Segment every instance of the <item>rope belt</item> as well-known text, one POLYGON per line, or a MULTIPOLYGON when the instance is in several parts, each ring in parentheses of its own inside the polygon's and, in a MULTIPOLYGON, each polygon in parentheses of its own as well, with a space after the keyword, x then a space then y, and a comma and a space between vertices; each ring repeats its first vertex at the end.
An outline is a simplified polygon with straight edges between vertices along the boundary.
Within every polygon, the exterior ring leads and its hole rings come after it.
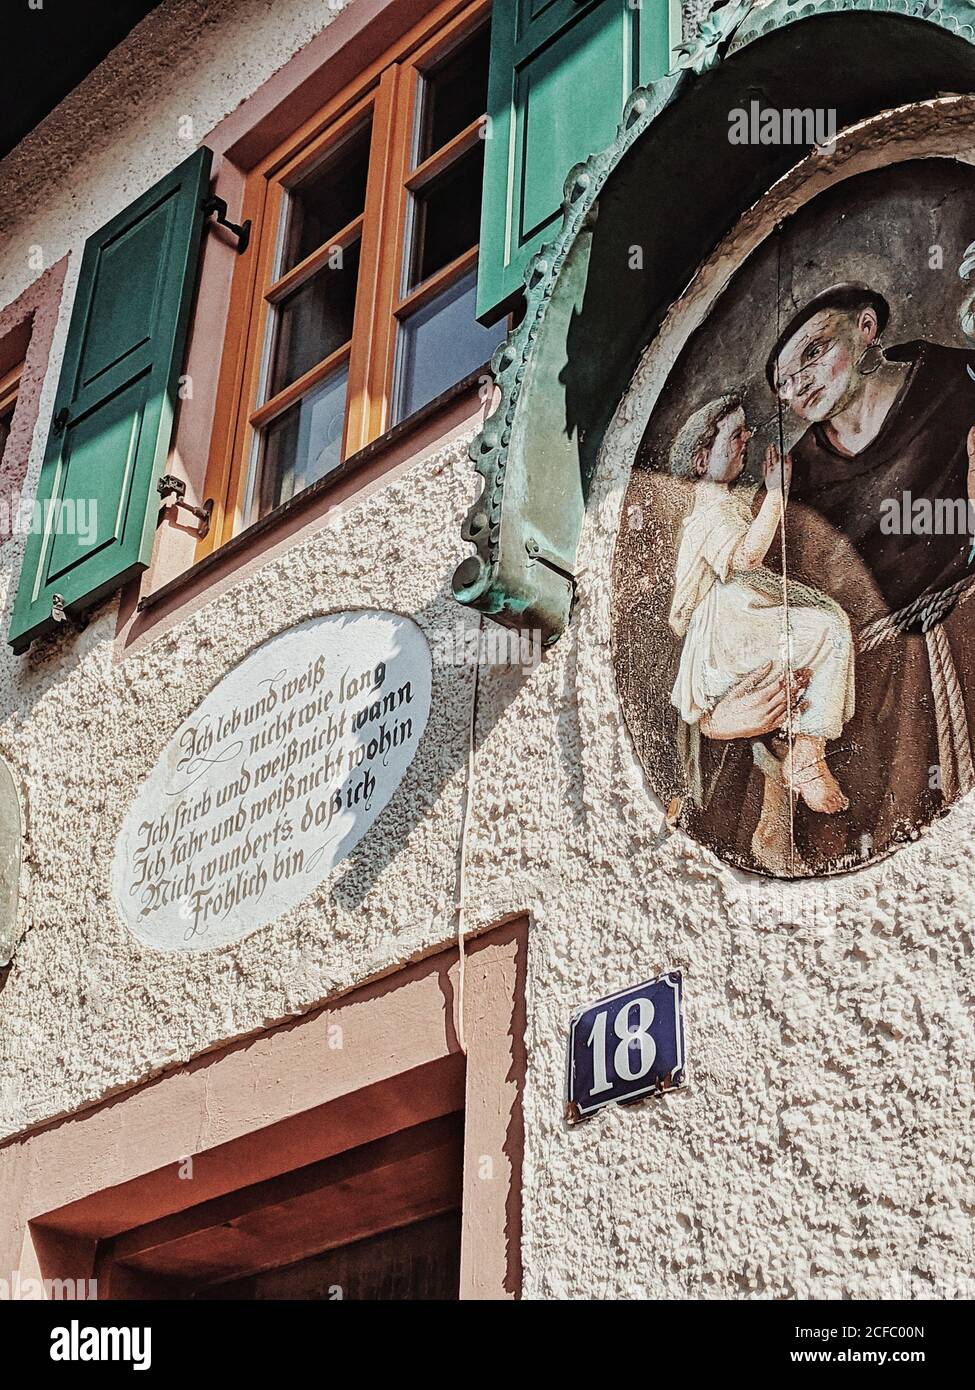
POLYGON ((926 643, 934 702, 943 792, 946 801, 951 802, 975 787, 975 769, 967 716, 956 667, 942 623, 953 609, 975 595, 975 573, 941 590, 922 594, 909 605, 864 626, 856 636, 860 653, 869 652, 910 628, 919 626, 926 643))

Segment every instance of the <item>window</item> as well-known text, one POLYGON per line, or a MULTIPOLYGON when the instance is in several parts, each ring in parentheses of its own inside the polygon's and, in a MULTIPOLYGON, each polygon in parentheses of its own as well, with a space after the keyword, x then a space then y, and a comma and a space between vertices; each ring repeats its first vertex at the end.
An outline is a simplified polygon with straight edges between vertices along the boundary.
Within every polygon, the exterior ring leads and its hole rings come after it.
POLYGON ((22 363, 0 378, 0 462, 3 455, 10 432, 11 424, 16 405, 23 365, 22 363))
POLYGON ((254 433, 246 513, 255 520, 335 469, 341 461, 358 286, 372 122, 370 108, 355 113, 309 165, 304 160, 284 183, 279 226, 280 250, 272 284, 266 289, 266 360, 260 392, 263 400, 250 418, 254 433))
POLYGON ((395 310, 398 325, 393 403, 393 423, 407 417, 490 357, 504 331, 483 329, 475 319, 476 266, 483 170, 489 39, 488 25, 484 25, 462 43, 421 73, 415 100, 406 237, 403 250, 401 294, 395 310))
POLYGON ((27 521, 27 509, 21 510, 24 503, 30 501, 23 491, 54 328, 57 321, 62 284, 67 262, 66 258, 47 269, 11 303, 0 309, 0 496, 0 545, 4 544, 15 534, 22 534, 27 521))
POLYGON ((344 94, 253 171, 250 183, 258 182, 253 261, 245 256, 238 273, 253 278, 243 328, 247 342, 237 386, 238 404, 223 480, 207 488, 226 502, 211 543, 218 544, 336 471, 344 461, 457 383, 484 367, 507 330, 502 322, 487 330, 475 320, 476 273, 483 165, 489 41, 488 5, 479 0, 456 13, 456 4, 440 6, 424 32, 344 94))

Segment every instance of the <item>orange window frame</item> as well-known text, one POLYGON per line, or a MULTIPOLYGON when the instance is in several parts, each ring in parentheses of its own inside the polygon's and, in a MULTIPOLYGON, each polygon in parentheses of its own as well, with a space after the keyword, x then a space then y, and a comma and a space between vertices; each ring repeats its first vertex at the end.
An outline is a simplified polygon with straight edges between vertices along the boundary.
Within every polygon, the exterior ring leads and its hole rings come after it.
POLYGON ((0 378, 0 464, 2 462, 10 435, 19 394, 24 365, 22 361, 0 378))
POLYGON ((252 171, 246 179, 242 219, 251 218, 253 254, 244 255, 235 269, 213 429, 214 442, 205 491, 215 501, 209 535, 197 548, 197 560, 230 539, 246 525, 245 510, 256 432, 347 359, 348 379, 342 450, 343 462, 390 428, 398 323, 468 272, 476 262, 478 247, 471 248, 406 294, 401 293, 410 197, 482 137, 482 120, 474 121, 418 167, 413 168, 415 116, 423 73, 477 28, 490 11, 490 0, 445 0, 252 171), (352 241, 362 233, 352 339, 263 404, 258 405, 273 304, 325 264, 333 248, 352 241), (371 125, 364 212, 280 278, 274 279, 287 188, 354 129, 368 119, 371 125))
POLYGON ((10 371, 0 378, 0 419, 12 413, 16 406, 24 365, 21 361, 10 371))

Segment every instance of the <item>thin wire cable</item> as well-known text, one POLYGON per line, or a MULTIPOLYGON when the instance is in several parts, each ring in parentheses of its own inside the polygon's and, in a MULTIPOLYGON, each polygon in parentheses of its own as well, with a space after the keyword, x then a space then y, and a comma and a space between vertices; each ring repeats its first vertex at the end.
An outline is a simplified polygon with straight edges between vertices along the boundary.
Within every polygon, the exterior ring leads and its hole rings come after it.
POLYGON ((468 735, 468 764, 462 815, 456 909, 457 923, 458 973, 458 1016, 457 1025, 458 1041, 462 1052, 467 1055, 465 1020, 465 994, 466 972, 465 940, 466 924, 466 879, 467 839, 475 763, 475 734, 483 624, 483 615, 479 615, 474 672, 470 705, 468 735))

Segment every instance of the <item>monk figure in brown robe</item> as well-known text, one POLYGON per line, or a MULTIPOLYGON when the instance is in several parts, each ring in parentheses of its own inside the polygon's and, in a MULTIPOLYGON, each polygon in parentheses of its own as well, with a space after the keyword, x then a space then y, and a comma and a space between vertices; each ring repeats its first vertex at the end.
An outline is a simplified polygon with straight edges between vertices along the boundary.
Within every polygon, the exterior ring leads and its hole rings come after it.
POLYGON ((882 854, 908 838, 975 785, 971 736, 975 711, 975 602, 975 566, 969 566, 971 502, 975 491, 975 353, 920 340, 882 349, 880 339, 891 315, 885 298, 866 285, 842 284, 824 291, 804 305, 784 328, 767 359, 767 379, 780 404, 809 427, 792 448, 793 468, 784 564, 780 545, 768 553, 768 566, 830 595, 851 619, 856 643, 856 712, 839 740, 827 746, 828 765, 850 798, 848 811, 818 818, 792 799, 777 769, 786 753, 790 711, 800 705, 808 674, 763 668, 748 675, 701 719, 695 771, 697 796, 687 812, 687 828, 743 865, 786 877, 840 870, 882 854))

